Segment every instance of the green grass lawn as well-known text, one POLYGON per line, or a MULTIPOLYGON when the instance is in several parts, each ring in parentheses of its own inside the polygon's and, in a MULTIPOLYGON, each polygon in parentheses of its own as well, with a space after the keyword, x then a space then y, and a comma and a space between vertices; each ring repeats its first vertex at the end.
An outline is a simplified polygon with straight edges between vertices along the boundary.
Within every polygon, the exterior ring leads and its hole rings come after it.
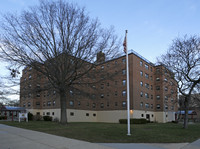
POLYGON ((58 123, 53 122, 37 121, 31 121, 27 123, 25 122, 18 123, 20 122, 0 122, 2 124, 4 124, 22 128, 34 130, 65 137, 92 142, 105 143, 112 143, 116 142, 117 143, 173 143, 192 142, 200 138, 200 124, 190 124, 188 129, 183 129, 182 126, 183 125, 170 123, 162 124, 155 123, 143 124, 131 124, 131 136, 127 136, 127 125, 125 124, 98 123, 70 123, 67 125, 62 125, 58 123))

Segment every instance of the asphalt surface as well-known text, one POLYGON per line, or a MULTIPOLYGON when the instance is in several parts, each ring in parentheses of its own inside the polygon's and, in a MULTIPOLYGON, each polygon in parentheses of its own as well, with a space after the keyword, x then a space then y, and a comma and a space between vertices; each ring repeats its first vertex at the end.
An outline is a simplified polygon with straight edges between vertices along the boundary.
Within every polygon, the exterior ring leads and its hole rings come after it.
POLYGON ((200 149, 200 139, 194 142, 189 144, 187 143, 172 143, 166 144, 158 143, 160 144, 154 143, 151 144, 139 143, 93 143, 82 141, 77 140, 48 134, 40 132, 23 129, 0 124, 0 149, 200 149))

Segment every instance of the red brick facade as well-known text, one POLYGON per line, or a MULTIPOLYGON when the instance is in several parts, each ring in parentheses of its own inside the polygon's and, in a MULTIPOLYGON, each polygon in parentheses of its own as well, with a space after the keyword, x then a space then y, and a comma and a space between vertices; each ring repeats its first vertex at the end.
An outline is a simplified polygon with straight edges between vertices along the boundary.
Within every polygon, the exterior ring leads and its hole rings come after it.
MULTIPOLYGON (((126 57, 122 55, 121 57, 104 62, 100 62, 85 76, 77 81, 77 85, 67 94, 67 109, 88 110, 99 111, 122 110, 126 110, 126 57)), ((177 111, 177 95, 176 82, 167 75, 169 71, 165 70, 163 66, 156 66, 135 53, 131 53, 129 56, 129 69, 130 91, 130 109, 145 111, 159 112, 160 111, 177 111)), ((59 96, 54 89, 44 90, 42 89, 46 86, 50 86, 47 79, 43 76, 34 70, 26 67, 23 71, 23 74, 21 78, 20 93, 20 105, 29 109, 56 109, 60 107, 59 96)))

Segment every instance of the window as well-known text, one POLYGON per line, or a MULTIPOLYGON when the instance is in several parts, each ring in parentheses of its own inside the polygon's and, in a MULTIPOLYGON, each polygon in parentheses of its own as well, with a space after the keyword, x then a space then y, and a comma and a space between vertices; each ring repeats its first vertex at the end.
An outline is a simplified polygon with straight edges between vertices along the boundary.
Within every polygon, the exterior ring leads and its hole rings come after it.
POLYGON ((140 62, 140 66, 143 66, 143 62, 141 60, 140 62))
POLYGON ((156 107, 158 111, 160 108, 160 104, 156 104, 158 105, 156 107))
POLYGON ((94 102, 92 106, 94 109, 96 106, 96 104, 94 102))
POLYGON ((149 103, 146 103, 145 106, 147 108, 149 108, 149 103))
POLYGON ((40 88, 40 84, 37 84, 36 86, 39 90, 40 88))
POLYGON ((103 108, 104 108, 104 104, 102 102, 100 107, 103 108))
POLYGON ((28 97, 29 99, 32 95, 30 92, 28 95, 28 97))
POLYGON ((151 104, 151 109, 153 109, 153 104, 151 104))
POLYGON ((171 102, 175 101, 173 100, 175 99, 171 98, 171 102))
POLYGON ((141 86, 143 86, 143 82, 141 80, 140 85, 141 86))
POLYGON ((43 107, 47 106, 46 105, 46 102, 43 102, 43 107))
POLYGON ((153 86, 151 84, 151 90, 153 90, 153 86))
POLYGON ((45 115, 45 112, 43 112, 43 115, 45 115))
POLYGON ((145 78, 149 79, 149 74, 145 73, 145 78))
POLYGON ((110 85, 108 81, 107 86, 109 86, 110 85))
POLYGON ((165 109, 167 110, 168 109, 168 105, 165 105, 165 109))
POLYGON ((28 107, 32 106, 31 105, 30 101, 29 103, 28 101, 28 107))
POLYGON ((168 82, 168 79, 166 78, 163 80, 166 82, 168 82))
POLYGON ((37 93, 36 97, 40 97, 40 93, 37 93))
POLYGON ((122 103, 122 107, 126 107, 126 101, 123 101, 122 103))
POLYGON ((141 114, 141 117, 144 117, 144 114, 141 114))
POLYGON ((160 86, 156 86, 156 90, 160 90, 160 86))
POLYGON ((165 86, 165 91, 168 91, 168 87, 165 86))
POLYGON ((40 102, 36 102, 36 106, 40 106, 40 102))
POLYGON ((48 101, 47 104, 47 106, 51 106, 51 101, 48 101))
POLYGON ((107 97, 109 97, 109 93, 107 93, 107 97))
POLYGON ((70 106, 74 106, 74 101, 70 101, 69 104, 70 106))
POLYGON ((149 66, 146 64, 145 63, 145 67, 148 71, 149 70, 149 66))
POLYGON ((115 91, 115 96, 117 96, 117 91, 115 91))
POLYGON ((104 94, 101 94, 101 98, 104 98, 104 94))
POLYGON ((174 106, 171 106, 171 110, 174 110, 174 106))
POLYGON ((50 112, 47 112, 46 115, 49 116, 50 114, 50 112))
POLYGON ((54 89, 53 94, 54 95, 56 95, 56 91, 54 89))
POLYGON ((127 85, 126 84, 126 80, 123 80, 122 83, 123 86, 127 85))
POLYGON ((156 72, 159 73, 160 72, 160 68, 156 68, 156 72))
POLYGON ((117 65, 117 61, 115 61, 115 65, 117 65))
POLYGON ((107 107, 109 107, 109 102, 107 102, 107 107))
POLYGON ((126 90, 122 91, 122 96, 126 96, 126 91, 124 91, 126 90))
POLYGON ((78 100, 78 106, 82 105, 81 104, 80 100, 79 102, 78 100))
POLYGON ((32 77, 31 74, 30 76, 29 74, 29 81, 32 77))
POLYGON ((158 100, 160 100, 160 95, 157 95, 156 98, 158 100))
POLYGON ((124 59, 126 58, 122 59, 122 63, 125 64, 126 63, 126 59, 124 59))
POLYGON ((123 76, 124 75, 126 74, 126 70, 124 68, 122 71, 123 76))
POLYGON ((74 116, 74 112, 70 112, 70 116, 74 116))
POLYGON ((89 116, 89 113, 86 113, 86 116, 89 116))
POLYGON ((156 81, 160 81, 160 78, 158 77, 157 76, 156 81))
POLYGON ((71 89, 70 91, 70 95, 72 96, 73 95, 73 91, 71 89))
POLYGON ((140 71, 140 76, 143 76, 143 71, 140 71))
POLYGON ((94 112, 93 116, 96 117, 96 114, 94 112))
POLYGON ((104 89, 104 84, 101 84, 101 89, 104 89))
POLYGON ((52 115, 54 115, 54 112, 52 112, 52 115))
POLYGON ((145 93, 145 97, 148 98, 149 98, 149 94, 147 93, 145 93))
POLYGON ((118 102, 115 102, 115 106, 118 106, 118 102))
POLYGON ((168 96, 163 97, 166 99, 164 100, 168 100, 168 96))
POLYGON ((142 98, 143 96, 143 92, 141 90, 140 95, 142 98))
POLYGON ((101 67, 102 71, 104 68, 103 64, 101 67))
POLYGON ((143 102, 141 102, 140 105, 141 108, 143 108, 143 102))
POLYGON ((147 83, 145 83, 145 86, 148 90, 149 88, 149 84, 147 83))
POLYGON ((171 90, 171 94, 174 94, 174 90, 172 88, 171 90))
POLYGON ((151 95, 151 99, 153 99, 153 95, 151 95))

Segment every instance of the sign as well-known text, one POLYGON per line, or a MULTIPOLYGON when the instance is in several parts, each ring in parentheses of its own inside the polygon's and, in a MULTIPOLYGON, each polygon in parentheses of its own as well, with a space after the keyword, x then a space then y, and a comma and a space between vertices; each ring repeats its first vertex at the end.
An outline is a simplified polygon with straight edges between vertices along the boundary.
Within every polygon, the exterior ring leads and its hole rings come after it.
POLYGON ((26 122, 28 122, 28 113, 19 113, 19 121, 20 123, 20 119, 26 119, 26 122))

